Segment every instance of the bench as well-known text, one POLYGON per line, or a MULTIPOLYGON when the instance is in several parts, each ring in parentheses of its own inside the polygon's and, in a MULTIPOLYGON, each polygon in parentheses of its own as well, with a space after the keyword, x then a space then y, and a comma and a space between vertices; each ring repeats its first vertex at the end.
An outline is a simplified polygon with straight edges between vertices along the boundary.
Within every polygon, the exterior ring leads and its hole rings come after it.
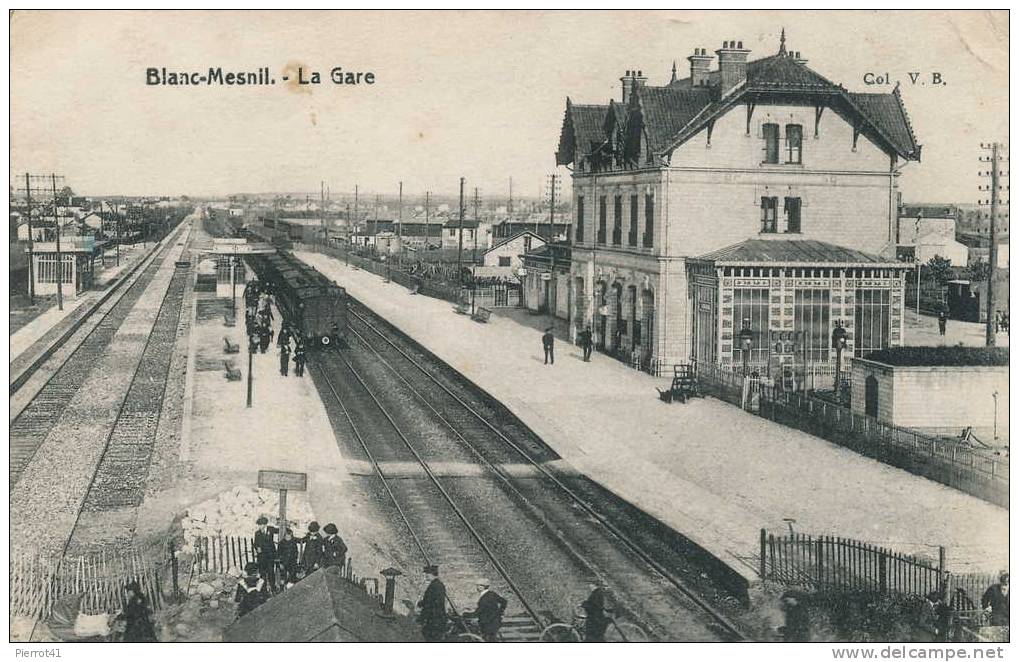
POLYGON ((231 327, 235 326, 235 320, 233 316, 228 314, 224 313, 223 317, 224 321, 224 325, 227 327, 231 327))
POLYGON ((491 311, 488 309, 483 307, 479 307, 471 317, 474 321, 482 323, 487 323, 491 315, 491 311))
POLYGON ((465 314, 469 314, 470 310, 469 304, 465 303, 459 303, 454 307, 454 311, 458 314, 464 315, 465 314))
POLYGON ((236 368, 228 361, 224 360, 225 376, 228 381, 240 381, 242 376, 240 370, 236 368))
POLYGON ((240 349, 239 344, 235 344, 231 343, 229 339, 225 336, 223 337, 225 348, 224 346, 224 350, 226 354, 238 354, 240 349))

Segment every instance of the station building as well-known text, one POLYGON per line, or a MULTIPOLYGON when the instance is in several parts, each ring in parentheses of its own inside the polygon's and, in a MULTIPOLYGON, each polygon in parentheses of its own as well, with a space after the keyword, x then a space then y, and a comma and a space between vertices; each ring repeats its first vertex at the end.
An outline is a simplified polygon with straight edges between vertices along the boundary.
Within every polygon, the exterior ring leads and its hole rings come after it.
POLYGON ((574 218, 571 277, 571 335, 590 325, 598 350, 653 368, 692 359, 720 364, 743 362, 743 343, 735 341, 744 326, 750 326, 752 362, 824 362, 832 360, 831 333, 837 324, 846 330, 847 356, 902 343, 904 272, 912 266, 895 260, 899 170, 921 155, 897 87, 890 93, 852 93, 809 68, 800 54, 786 49, 784 30, 776 54, 752 61, 741 41, 725 41, 713 56, 697 47, 689 58, 689 77, 679 78, 674 64, 670 83, 652 87, 639 69, 625 72, 620 98, 601 105, 580 105, 567 98, 556 163, 572 168, 574 218), (773 332, 784 332, 796 342, 772 342, 773 332))

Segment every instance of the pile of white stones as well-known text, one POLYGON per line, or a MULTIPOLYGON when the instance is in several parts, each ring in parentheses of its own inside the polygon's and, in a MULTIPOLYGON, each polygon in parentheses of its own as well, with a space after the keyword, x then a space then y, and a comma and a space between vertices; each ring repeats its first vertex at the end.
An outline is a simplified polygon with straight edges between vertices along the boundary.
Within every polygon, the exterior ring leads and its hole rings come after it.
MULTIPOLYGON (((190 508, 182 521, 184 537, 189 544, 196 538, 226 536, 251 537, 257 528, 256 521, 260 516, 268 517, 271 526, 277 526, 279 509, 278 492, 244 486, 238 486, 190 508)), ((314 519, 305 495, 300 493, 290 493, 287 499, 287 520, 296 537, 300 537, 306 532, 307 524, 314 519)))

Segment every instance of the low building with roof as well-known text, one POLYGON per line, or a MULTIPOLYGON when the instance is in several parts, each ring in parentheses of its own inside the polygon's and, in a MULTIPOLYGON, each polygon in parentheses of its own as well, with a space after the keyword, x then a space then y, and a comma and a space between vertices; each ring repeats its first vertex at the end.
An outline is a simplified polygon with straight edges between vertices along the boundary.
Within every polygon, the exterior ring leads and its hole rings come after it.
MULTIPOLYGON (((750 305, 777 311, 777 324, 828 338, 838 322, 848 329, 862 329, 857 300, 890 307, 902 303, 900 270, 893 263, 898 215, 898 180, 903 166, 920 159, 921 148, 914 136, 898 87, 889 93, 855 93, 812 70, 798 52, 787 49, 784 30, 776 54, 753 60, 741 41, 727 41, 711 56, 702 48, 693 49, 688 77, 680 78, 674 65, 670 82, 654 87, 639 69, 625 72, 620 98, 601 104, 576 104, 567 97, 556 162, 573 170, 573 217, 570 334, 591 324, 598 349, 651 368, 698 358, 726 362, 737 358, 722 337, 724 320, 736 321, 739 290, 754 290, 750 305), (722 265, 702 271, 716 250, 741 245, 740 252, 769 254, 758 242, 775 242, 780 259, 756 266, 722 265), (732 288, 731 301, 725 291, 725 269, 755 269, 775 284, 732 288), (828 246, 815 260, 781 262, 796 257, 795 242, 820 242, 828 246), (713 289, 693 287, 693 275, 721 279, 713 289), (830 291, 825 304, 812 293, 835 282, 840 289, 830 291), (859 269, 884 272, 886 276, 842 276, 859 269), (719 323, 712 331, 701 327, 710 319, 719 323), (855 293, 855 289, 880 291, 885 294, 855 293), (710 69, 716 55, 719 69, 710 69)), ((881 327, 869 336, 891 344, 902 341, 890 310, 877 318, 881 327)), ((760 316, 758 333, 773 324, 760 316)), ((809 253, 818 246, 797 247, 809 253)))
POLYGON ((512 236, 498 240, 481 255, 481 262, 487 276, 499 276, 509 278, 515 278, 523 264, 521 255, 546 244, 546 240, 532 231, 526 230, 512 236))
POLYGON ((58 252, 58 242, 34 242, 32 248, 32 265, 36 296, 52 295, 57 293, 59 277, 61 294, 64 298, 74 298, 92 286, 95 272, 95 261, 102 258, 105 242, 97 242, 94 236, 69 235, 60 237, 58 252))
POLYGON ((571 247, 567 244, 543 244, 538 247, 521 255, 522 267, 519 272, 522 283, 522 293, 523 305, 530 310, 549 314, 568 321, 571 307, 570 279, 571 267, 571 247))

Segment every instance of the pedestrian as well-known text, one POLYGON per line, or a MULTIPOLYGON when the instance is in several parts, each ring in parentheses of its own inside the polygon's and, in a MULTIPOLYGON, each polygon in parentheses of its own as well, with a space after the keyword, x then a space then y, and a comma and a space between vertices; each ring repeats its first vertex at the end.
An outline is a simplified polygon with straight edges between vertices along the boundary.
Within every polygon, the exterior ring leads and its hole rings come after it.
POLYGON ((259 344, 260 353, 265 354, 271 342, 271 331, 267 324, 261 323, 258 328, 259 344))
POLYGON ((260 575, 271 588, 275 588, 275 571, 276 549, 274 537, 278 532, 278 528, 269 526, 267 517, 261 515, 257 520, 258 528, 254 535, 254 544, 257 567, 260 575))
POLYGON ((256 319, 255 315, 252 310, 248 308, 245 313, 245 327, 246 333, 250 335, 256 323, 256 319))
POLYGON ((290 351, 289 344, 279 345, 280 367, 280 374, 285 377, 289 375, 290 351))
POLYGON ((293 531, 287 527, 277 547, 277 556, 281 574, 281 580, 285 587, 288 588, 297 582, 298 576, 299 565, 297 540, 294 538, 293 531))
POLYGON ((542 338, 542 343, 544 351, 544 364, 548 365, 550 363, 554 365, 554 337, 552 333, 552 327, 547 327, 542 338))
POLYGON ((611 622, 611 612, 606 603, 606 589, 599 584, 593 584, 591 592, 586 600, 580 605, 585 614, 584 631, 584 642, 604 642, 606 629, 611 622))
POLYGON ((483 638, 487 642, 498 642, 498 632, 501 627, 503 614, 508 604, 507 600, 491 589, 489 579, 480 579, 475 583, 479 596, 476 609, 473 613, 464 615, 476 618, 483 638))
POLYGON ((933 628, 936 642, 951 642, 954 622, 954 611, 948 601, 943 588, 939 588, 926 595, 927 607, 933 618, 933 628))
POLYGON ((306 360, 306 349, 303 341, 298 341, 293 356, 295 371, 295 375, 299 377, 303 377, 306 360))
POLYGON ((990 625, 995 626, 1009 626, 1009 573, 1001 572, 998 583, 991 585, 984 593, 981 600, 981 606, 990 616, 990 625))
POLYGON ((945 337, 948 318, 947 312, 943 307, 939 311, 937 319, 938 319, 939 335, 945 337))
POLYGON ((439 569, 437 565, 426 565, 423 570, 426 587, 421 600, 417 603, 418 613, 416 618, 417 623, 421 625, 423 638, 428 642, 437 642, 442 641, 447 629, 448 619, 446 611, 446 588, 439 578, 439 569))
POLYGON ((345 564, 347 548, 341 537, 339 537, 336 525, 332 523, 329 523, 322 529, 326 535, 322 543, 323 555, 322 566, 327 567, 338 566, 343 568, 345 564))
POLYGON ((319 524, 315 521, 308 523, 308 531, 302 540, 304 543, 304 548, 301 560, 301 565, 305 578, 321 566, 323 554, 322 537, 319 531, 319 524))
POLYGON ((147 600, 143 594, 137 581, 129 581, 125 587, 125 596, 123 609, 116 619, 123 622, 125 626, 123 637, 123 642, 154 642, 158 641, 151 618, 151 610, 147 600))
POLYGON ((785 624, 781 630, 784 642, 810 642, 810 631, 809 616, 803 595, 795 591, 787 591, 782 597, 782 607, 785 614, 785 624))
POLYGON ((285 324, 282 324, 277 339, 277 346, 283 346, 285 345, 289 348, 292 335, 289 325, 285 324))
POLYGON ((588 326, 579 333, 579 343, 583 351, 583 361, 589 362, 591 356, 593 343, 592 336, 592 332, 590 326, 588 326))
POLYGON ((259 564, 255 562, 248 562, 245 566, 245 576, 237 581, 234 600, 238 604, 237 619, 243 616, 265 602, 265 580, 259 576, 259 564))

